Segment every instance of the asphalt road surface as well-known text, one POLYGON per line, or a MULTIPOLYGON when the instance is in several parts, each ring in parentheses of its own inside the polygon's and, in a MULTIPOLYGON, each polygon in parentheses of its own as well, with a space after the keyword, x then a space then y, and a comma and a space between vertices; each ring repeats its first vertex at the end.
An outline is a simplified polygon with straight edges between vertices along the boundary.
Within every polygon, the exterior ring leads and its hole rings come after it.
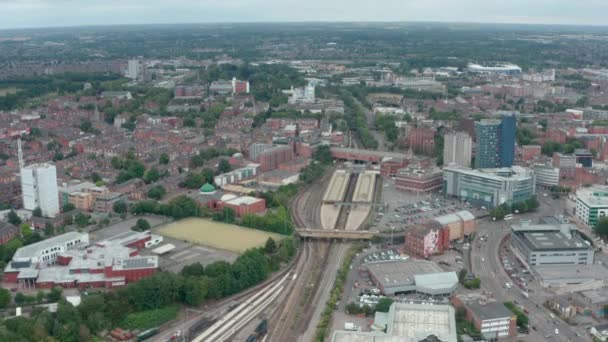
MULTIPOLYGON (((521 336, 517 339, 529 341, 545 341, 549 339, 553 341, 590 341, 582 327, 576 328, 569 325, 557 317, 551 318, 549 310, 542 306, 543 302, 552 295, 542 288, 536 280, 529 285, 534 291, 528 300, 523 296, 521 290, 515 286, 510 289, 506 288, 505 284, 512 281, 502 266, 499 255, 500 243, 510 232, 510 225, 514 221, 493 222, 486 219, 477 221, 477 240, 471 244, 471 260, 473 273, 481 279, 482 289, 494 293, 496 300, 500 302, 511 301, 516 301, 528 310, 530 332, 528 336, 521 336), (488 235, 487 241, 479 243, 479 235, 488 235), (559 334, 554 334, 557 327, 559 334), (576 335, 577 331, 581 337, 576 335)), ((519 215, 518 219, 535 219, 539 217, 538 213, 519 215)))

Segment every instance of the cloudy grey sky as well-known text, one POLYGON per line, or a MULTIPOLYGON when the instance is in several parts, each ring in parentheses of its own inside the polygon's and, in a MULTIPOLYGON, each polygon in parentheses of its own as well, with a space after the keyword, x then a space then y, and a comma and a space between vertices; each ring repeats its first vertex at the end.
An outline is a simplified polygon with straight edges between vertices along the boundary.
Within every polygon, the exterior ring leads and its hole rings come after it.
POLYGON ((606 25, 606 14, 608 10, 608 0, 0 0, 0 28, 45 27, 54 26, 169 23, 250 22, 289 21, 442 21, 502 23, 566 24, 587 25, 606 25))

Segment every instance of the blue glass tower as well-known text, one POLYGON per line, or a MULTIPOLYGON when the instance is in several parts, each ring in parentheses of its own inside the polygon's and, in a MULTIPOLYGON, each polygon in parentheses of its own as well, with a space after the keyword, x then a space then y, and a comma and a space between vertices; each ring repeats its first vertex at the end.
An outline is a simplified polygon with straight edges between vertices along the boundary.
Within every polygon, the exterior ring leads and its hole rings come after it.
POLYGON ((516 116, 512 114, 503 116, 501 121, 500 136, 500 149, 499 153, 500 157, 500 167, 511 167, 513 164, 515 156, 516 123, 516 116))
POLYGON ((505 115, 499 120, 482 120, 475 123, 475 127, 477 146, 475 157, 475 168, 479 169, 484 168, 488 168, 511 167, 513 164, 515 153, 516 120, 515 115, 505 115))

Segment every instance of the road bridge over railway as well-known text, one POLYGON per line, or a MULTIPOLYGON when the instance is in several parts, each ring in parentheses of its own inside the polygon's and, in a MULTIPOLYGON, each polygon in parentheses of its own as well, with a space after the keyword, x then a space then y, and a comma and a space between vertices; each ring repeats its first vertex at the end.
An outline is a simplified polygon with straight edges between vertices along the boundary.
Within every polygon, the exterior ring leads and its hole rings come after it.
POLYGON ((370 240, 374 235, 379 234, 379 231, 353 231, 339 230, 317 229, 298 229, 296 231, 299 236, 304 238, 319 239, 337 239, 360 240, 370 240))

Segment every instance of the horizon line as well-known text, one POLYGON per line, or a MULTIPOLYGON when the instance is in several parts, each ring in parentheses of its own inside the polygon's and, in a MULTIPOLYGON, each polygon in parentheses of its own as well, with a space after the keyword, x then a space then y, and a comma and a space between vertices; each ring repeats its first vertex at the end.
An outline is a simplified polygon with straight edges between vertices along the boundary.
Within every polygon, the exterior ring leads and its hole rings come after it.
POLYGON ((9 27, 4 28, 0 27, 0 32, 5 31, 51 29, 97 28, 124 27, 149 26, 158 26, 203 25, 207 26, 220 25, 265 24, 304 24, 308 23, 321 24, 446 24, 469 25, 494 25, 517 26, 541 26, 552 27, 575 28, 604 28, 608 29, 608 24, 582 24, 560 23, 509 22, 487 22, 481 21, 477 22, 471 21, 436 21, 418 20, 396 21, 370 21, 336 20, 332 21, 324 20, 306 20, 274 21, 235 21, 181 22, 161 22, 139 23, 94 24, 86 25, 81 24, 49 26, 37 26, 9 27))

